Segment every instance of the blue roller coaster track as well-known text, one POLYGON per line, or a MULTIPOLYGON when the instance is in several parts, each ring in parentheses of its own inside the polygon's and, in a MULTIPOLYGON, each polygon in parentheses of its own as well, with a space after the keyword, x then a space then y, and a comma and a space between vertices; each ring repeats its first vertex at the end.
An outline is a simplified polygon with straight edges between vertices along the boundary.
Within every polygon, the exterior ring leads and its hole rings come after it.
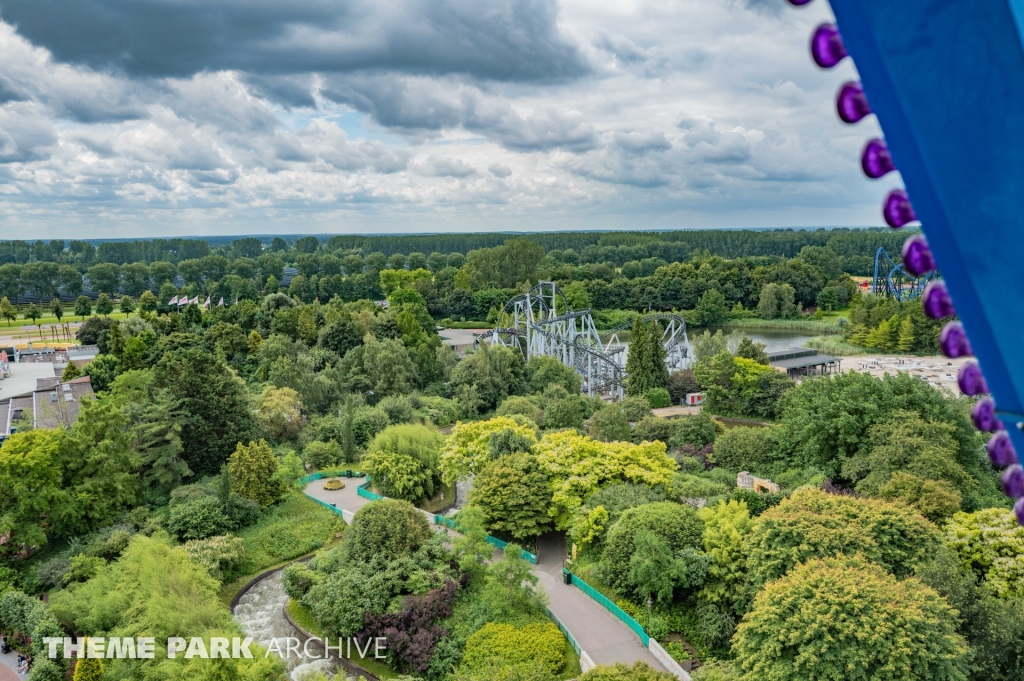
POLYGON ((892 296, 901 302, 920 298, 927 283, 937 277, 934 271, 920 277, 916 277, 906 272, 902 263, 898 264, 891 259, 883 247, 879 247, 876 252, 874 263, 874 271, 872 292, 876 295, 892 296))

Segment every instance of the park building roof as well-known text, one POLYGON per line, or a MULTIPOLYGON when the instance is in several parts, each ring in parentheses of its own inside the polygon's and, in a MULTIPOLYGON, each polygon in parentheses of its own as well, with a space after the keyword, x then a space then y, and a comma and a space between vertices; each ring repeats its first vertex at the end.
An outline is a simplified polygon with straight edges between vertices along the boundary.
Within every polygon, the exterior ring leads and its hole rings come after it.
POLYGON ((44 429, 69 428, 76 422, 80 412, 82 397, 91 397, 94 393, 89 375, 61 383, 58 378, 37 378, 37 388, 32 392, 0 401, 0 441, 17 431, 27 427, 44 429))
POLYGON ((819 354, 817 350, 806 348, 790 348, 767 353, 770 365, 775 368, 787 372, 790 378, 796 379, 807 376, 820 375, 828 375, 841 372, 841 359, 827 355, 819 354))

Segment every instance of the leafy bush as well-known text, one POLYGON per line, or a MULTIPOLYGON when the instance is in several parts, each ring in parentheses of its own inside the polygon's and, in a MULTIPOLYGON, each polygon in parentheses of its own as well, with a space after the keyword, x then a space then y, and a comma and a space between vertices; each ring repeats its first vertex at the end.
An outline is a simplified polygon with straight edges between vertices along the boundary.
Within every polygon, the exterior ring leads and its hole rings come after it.
POLYGON ((759 681, 768 677, 780 681, 802 681, 806 679, 849 678, 851 670, 857 669, 856 677, 867 679, 885 678, 895 681, 963 681, 967 678, 969 649, 957 630, 957 614, 939 594, 912 577, 901 582, 881 568, 861 560, 841 557, 809 561, 794 568, 788 575, 768 585, 755 598, 753 607, 739 626, 733 640, 733 651, 744 681, 759 681))
POLYGON ((593 439, 605 442, 628 441, 631 439, 632 432, 629 419, 621 403, 610 405, 598 411, 592 416, 589 430, 589 434, 593 439))
POLYGON ((713 453, 715 464, 736 471, 750 471, 757 472, 764 471, 770 466, 773 447, 772 428, 735 427, 727 430, 715 439, 713 453))
POLYGON ((36 566, 35 571, 36 579, 43 588, 47 590, 56 588, 64 584, 64 575, 70 571, 71 567, 71 563, 69 558, 62 556, 58 556, 36 566))
POLYGON ((216 536, 203 540, 194 540, 186 542, 183 548, 190 559, 208 570, 215 579, 222 579, 224 575, 234 570, 241 562, 244 556, 244 539, 226 534, 225 536, 216 536))
POLYGON ((265 508, 279 500, 282 493, 281 485, 273 478, 278 469, 278 462, 271 447, 263 440, 245 445, 239 442, 227 463, 232 487, 240 496, 257 502, 261 508, 265 508))
POLYGON ((492 460, 496 460, 502 457, 517 453, 530 452, 535 443, 534 439, 512 429, 503 429, 492 434, 488 444, 488 454, 492 460))
POLYGON ((412 670, 422 674, 428 669, 437 641, 447 636, 448 632, 436 623, 451 616, 457 591, 455 582, 450 580, 442 587, 421 596, 411 595, 406 597, 399 612, 382 614, 368 613, 365 618, 366 626, 358 636, 367 641, 379 637, 386 637, 388 659, 392 666, 402 670, 412 670))
POLYGON ((380 489, 384 495, 417 503, 435 496, 441 489, 439 465, 440 449, 444 439, 433 427, 414 424, 391 425, 374 438, 362 460, 366 472, 371 475, 374 485, 380 489))
POLYGON ((579 681, 674 681, 676 677, 668 672, 657 672, 645 663, 637 661, 630 667, 622 663, 617 663, 613 666, 598 666, 579 677, 579 681))
POLYGON ((408 423, 415 420, 415 410, 411 401, 408 396, 387 396, 379 401, 376 406, 387 415, 390 424, 408 423))
POLYGON ((441 455, 440 464, 444 481, 450 484, 476 473, 491 460, 491 439, 494 434, 509 429, 531 443, 536 443, 536 434, 533 428, 522 424, 510 417, 497 417, 489 420, 464 423, 460 422, 456 424, 448 438, 441 455))
POLYGON ((668 443, 674 433, 675 425, 671 420, 651 415, 645 417, 638 422, 635 426, 632 433, 632 438, 634 442, 650 441, 657 440, 668 443))
POLYGON ((341 446, 337 443, 333 441, 323 442, 317 440, 306 445, 302 453, 304 460, 315 470, 324 470, 335 466, 343 460, 343 454, 341 446))
POLYGON ((526 373, 530 388, 534 393, 539 393, 545 390, 550 384, 554 383, 562 386, 570 395, 579 393, 581 388, 581 379, 575 370, 553 357, 543 356, 533 356, 526 365, 526 373))
POLYGON ((753 584, 760 585, 778 578, 798 564, 810 559, 859 554, 901 577, 907 575, 939 545, 939 534, 935 526, 904 505, 881 500, 865 499, 828 494, 820 490, 802 489, 758 517, 744 545, 748 555, 747 565, 753 584))
POLYGON ((519 414, 527 417, 535 423, 540 423, 542 414, 541 410, 531 399, 521 396, 511 396, 504 400, 495 412, 497 416, 509 416, 513 414, 519 414))
POLYGON ((653 388, 645 393, 644 397, 647 401, 652 409, 667 407, 672 405, 672 401, 668 390, 664 388, 653 388))
POLYGON ((770 493, 758 492, 748 489, 734 488, 729 495, 729 500, 740 502, 746 504, 751 516, 755 517, 759 516, 767 510, 780 504, 787 496, 782 493, 770 493))
POLYGON ((705 478, 690 474, 683 473, 675 475, 670 484, 670 489, 673 497, 681 501, 689 499, 704 499, 727 494, 729 490, 728 485, 705 478))
POLYGON ((476 477, 470 495, 471 504, 483 510, 485 525, 493 531, 506 534, 518 539, 538 536, 550 528, 551 520, 548 513, 551 503, 551 493, 546 475, 540 470, 536 457, 527 453, 519 452, 501 457, 484 467, 476 477))
POLYGON ((352 419, 352 429, 356 446, 365 447, 372 438, 387 427, 390 422, 386 413, 382 409, 363 406, 355 410, 352 419))
POLYGON ((696 393, 700 392, 700 387, 693 375, 692 370, 688 370, 677 371, 672 373, 669 378, 668 390, 672 404, 681 404, 685 399, 687 394, 696 393))
POLYGON ((394 499, 385 499, 363 507, 357 511, 343 541, 348 557, 358 562, 368 563, 376 557, 383 559, 393 559, 413 554, 431 535, 430 527, 425 517, 410 502, 394 499))
POLYGON ((628 420, 632 423, 638 422, 647 416, 651 415, 651 406, 646 397, 638 396, 627 396, 621 400, 618 404, 622 409, 628 420))
POLYGON ((899 500, 915 508, 928 519, 937 523, 947 519, 960 510, 962 498, 961 493, 949 482, 938 480, 926 480, 902 471, 897 471, 892 474, 887 483, 879 489, 879 496, 889 500, 899 500))
POLYGON ((183 540, 205 539, 212 536, 223 534, 230 529, 231 521, 224 512, 220 503, 216 497, 210 496, 201 496, 171 506, 167 524, 168 529, 183 540))
POLYGON ((631 592, 632 586, 629 576, 631 559, 638 548, 636 544, 637 535, 643 531, 649 532, 662 541, 670 554, 674 555, 683 548, 700 548, 703 528, 703 523, 692 508, 667 501, 648 504, 627 510, 608 532, 601 561, 601 572, 605 581, 622 593, 631 592))
POLYGON ((544 427, 548 429, 557 429, 566 428, 579 429, 583 427, 586 411, 584 400, 578 395, 550 401, 544 411, 543 420, 544 427))
POLYGON ((1007 599, 1024 597, 1024 528, 1017 524, 1013 511, 991 508, 971 513, 956 513, 945 529, 945 544, 955 551, 964 570, 971 570, 989 586, 999 597, 1007 599))
POLYGON ((290 565, 282 571, 282 581, 284 589, 288 596, 295 600, 301 600, 313 585, 317 583, 322 577, 322 573, 312 569, 305 563, 298 562, 290 565))
POLYGON ((715 442, 717 434, 717 427, 708 414, 702 412, 694 416, 689 416, 678 419, 675 423, 675 431, 669 443, 674 448, 690 445, 701 447, 715 442))
POLYGON ((519 628, 506 624, 492 622, 486 624, 468 638, 462 662, 462 667, 471 670, 485 667, 490 661, 500 661, 508 666, 538 661, 550 674, 558 674, 564 667, 565 640, 555 623, 532 624, 519 628))

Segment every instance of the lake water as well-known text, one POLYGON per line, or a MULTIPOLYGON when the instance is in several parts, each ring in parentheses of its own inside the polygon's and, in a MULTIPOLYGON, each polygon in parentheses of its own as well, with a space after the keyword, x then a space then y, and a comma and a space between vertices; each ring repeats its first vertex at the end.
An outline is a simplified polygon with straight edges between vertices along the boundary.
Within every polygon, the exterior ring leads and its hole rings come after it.
MULTIPOLYGON (((785 330, 745 329, 735 329, 727 328, 722 330, 725 335, 738 331, 741 337, 745 336, 758 343, 766 344, 766 352, 773 352, 795 347, 803 347, 806 342, 815 335, 785 330)), ((703 334, 704 329, 694 329, 689 337, 692 344, 696 336, 703 334)), ((713 334, 718 330, 713 328, 709 331, 713 334)))

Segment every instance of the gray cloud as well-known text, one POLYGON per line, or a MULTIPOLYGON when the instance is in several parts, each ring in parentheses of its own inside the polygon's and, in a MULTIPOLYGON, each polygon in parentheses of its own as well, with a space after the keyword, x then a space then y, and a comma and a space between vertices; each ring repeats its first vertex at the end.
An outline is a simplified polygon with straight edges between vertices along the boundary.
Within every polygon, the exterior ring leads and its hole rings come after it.
POLYGON ((345 2, 330 0, 205 0, 199 3, 176 0, 1 0, 0 15, 30 41, 51 51, 59 61, 122 70, 135 77, 186 77, 198 72, 228 69, 263 74, 275 74, 386 69, 420 73, 463 73, 490 79, 520 81, 574 78, 589 70, 576 47, 557 27, 557 6, 553 0, 499 0, 483 3, 472 0, 349 0, 345 2))
POLYGON ((512 170, 508 167, 497 163, 489 166, 487 170, 497 177, 503 179, 512 175, 512 170))
POLYGON ((477 172, 475 168, 460 159, 430 155, 423 165, 423 173, 429 176, 438 177, 446 177, 465 178, 476 174, 477 172))

